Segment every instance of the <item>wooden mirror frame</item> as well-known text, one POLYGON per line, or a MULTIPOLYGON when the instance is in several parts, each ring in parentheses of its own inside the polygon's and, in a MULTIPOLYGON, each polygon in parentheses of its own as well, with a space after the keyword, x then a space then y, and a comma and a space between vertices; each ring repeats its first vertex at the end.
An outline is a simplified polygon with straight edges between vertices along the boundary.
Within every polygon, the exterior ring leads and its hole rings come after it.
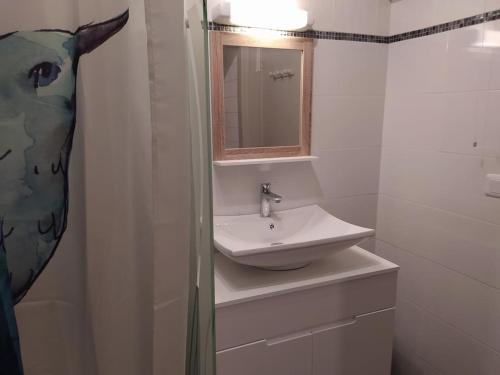
POLYGON ((225 160, 233 160, 267 158, 305 156, 309 156, 311 151, 311 114, 312 92, 313 50, 313 43, 312 39, 292 37, 282 37, 270 39, 256 37, 249 34, 244 34, 210 31, 211 61, 210 60, 211 70, 212 122, 213 151, 214 161, 225 160), (242 148, 225 148, 224 84, 224 71, 223 52, 224 46, 238 46, 300 50, 302 54, 301 114, 300 145, 288 146, 242 148))

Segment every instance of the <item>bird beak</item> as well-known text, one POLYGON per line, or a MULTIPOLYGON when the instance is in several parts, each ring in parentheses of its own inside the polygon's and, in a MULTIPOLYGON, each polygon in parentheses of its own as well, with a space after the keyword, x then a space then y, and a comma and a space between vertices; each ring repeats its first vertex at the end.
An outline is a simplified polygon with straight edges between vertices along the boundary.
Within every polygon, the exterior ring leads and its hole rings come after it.
POLYGON ((82 26, 75 32, 75 39, 76 57, 91 52, 122 29, 128 21, 129 15, 129 9, 119 16, 101 23, 82 26))

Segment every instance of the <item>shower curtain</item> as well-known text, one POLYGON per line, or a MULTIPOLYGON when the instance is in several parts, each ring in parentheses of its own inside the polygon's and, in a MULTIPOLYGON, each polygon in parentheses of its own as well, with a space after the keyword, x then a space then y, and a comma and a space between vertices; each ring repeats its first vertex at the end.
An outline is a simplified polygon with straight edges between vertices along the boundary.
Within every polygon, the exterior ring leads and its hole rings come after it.
MULTIPOLYGON (((148 58, 147 21, 147 6, 156 0, 127 0, 0 0, 0 35, 22 30, 76 30, 81 26, 108 20, 130 9, 129 23, 118 33, 90 53, 80 59, 77 84, 77 118, 69 171, 67 228, 53 258, 25 297, 15 308, 22 349, 25 375, 140 375, 153 373, 154 292, 153 269, 153 196, 152 135, 148 58)), ((36 85, 52 78, 43 64, 35 73, 36 85)))

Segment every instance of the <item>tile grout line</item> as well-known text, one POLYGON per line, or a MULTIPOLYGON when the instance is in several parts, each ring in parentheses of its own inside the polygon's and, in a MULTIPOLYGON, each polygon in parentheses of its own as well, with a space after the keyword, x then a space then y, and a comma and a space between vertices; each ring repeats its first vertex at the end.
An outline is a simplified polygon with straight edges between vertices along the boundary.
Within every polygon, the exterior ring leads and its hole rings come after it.
POLYGON ((379 196, 383 196, 395 200, 397 200, 409 203, 413 205, 421 206, 430 209, 441 212, 446 214, 450 214, 461 218, 470 220, 479 223, 483 225, 488 225, 498 227, 500 227, 500 224, 495 222, 483 219, 473 216, 467 215, 458 211, 448 209, 440 208, 442 207, 433 206, 428 203, 423 202, 396 196, 389 193, 384 193, 379 191, 379 196))
MULTIPOLYGON (((500 19, 500 9, 492 11, 486 12, 476 15, 432 26, 411 31, 388 36, 341 32, 313 30, 301 31, 291 31, 275 30, 280 36, 293 37, 300 37, 314 39, 347 41, 386 44, 390 44, 412 39, 423 37, 476 25, 485 23, 495 21, 500 19)), ((245 33, 256 28, 223 25, 213 22, 208 22, 208 31, 216 31, 240 33, 245 33)))
MULTIPOLYGON (((383 239, 378 237, 374 237, 375 241, 383 243, 390 246, 398 251, 408 254, 413 257, 425 260, 425 261, 437 266, 443 268, 449 272, 459 275, 467 280, 474 282, 492 291, 497 294, 500 294, 500 288, 496 286, 482 280, 476 277, 438 261, 427 256, 408 249, 406 247, 402 247, 396 244, 389 240, 383 239)), ((375 252, 379 251, 376 246, 375 252)))
MULTIPOLYGON (((469 339, 477 344, 499 356, 500 356, 500 351, 489 343, 485 342, 472 334, 457 326, 451 322, 446 320, 441 316, 434 312, 429 310, 422 306, 420 306, 415 302, 405 298, 397 297, 397 300, 401 301, 412 306, 419 311, 429 315, 442 324, 454 330, 461 335, 469 339)), ((427 361, 424 362, 428 363, 427 361)))

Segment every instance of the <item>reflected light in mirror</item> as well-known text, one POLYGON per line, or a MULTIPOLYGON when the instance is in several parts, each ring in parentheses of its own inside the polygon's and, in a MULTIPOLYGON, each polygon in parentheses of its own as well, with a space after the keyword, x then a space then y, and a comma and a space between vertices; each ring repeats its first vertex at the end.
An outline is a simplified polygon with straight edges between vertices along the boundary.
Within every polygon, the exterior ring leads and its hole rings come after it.
POLYGON ((498 31, 490 30, 486 30, 485 33, 484 38, 484 42, 482 45, 483 47, 492 48, 500 48, 500 32, 498 31))
POLYGON ((270 29, 289 30, 298 30, 306 27, 308 23, 308 15, 307 11, 300 9, 295 0, 231 0, 230 15, 230 20, 232 24, 244 26, 270 29))
POLYGON ((250 28, 245 30, 245 34, 247 34, 253 37, 258 38, 269 40, 283 38, 283 36, 280 31, 271 29, 257 28, 250 28))

